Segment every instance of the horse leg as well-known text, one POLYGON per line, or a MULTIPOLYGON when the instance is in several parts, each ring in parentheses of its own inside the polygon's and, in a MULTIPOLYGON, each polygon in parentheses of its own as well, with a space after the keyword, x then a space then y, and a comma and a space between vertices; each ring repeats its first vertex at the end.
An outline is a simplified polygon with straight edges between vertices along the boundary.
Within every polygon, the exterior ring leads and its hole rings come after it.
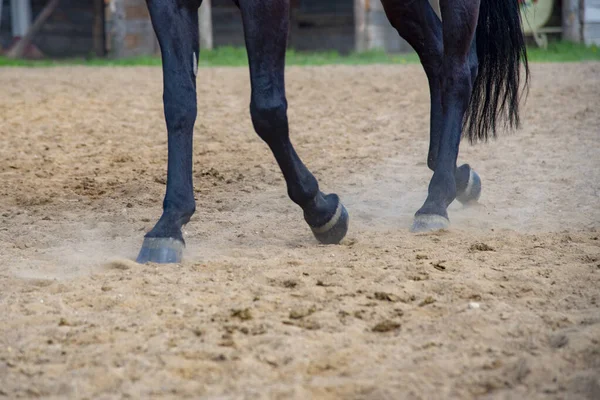
POLYGON ((427 161, 430 169, 434 170, 438 152, 442 118, 440 76, 443 51, 442 26, 441 22, 428 1, 410 2, 403 0, 382 0, 383 6, 389 21, 399 34, 403 38, 411 45, 418 55, 429 82, 431 106, 430 111, 430 147, 427 161))
POLYGON ((289 19, 289 0, 254 0, 239 3, 242 15, 250 68, 251 86, 251 95, 250 112, 255 131, 270 147, 286 181, 288 194, 292 201, 300 206, 304 212, 304 217, 316 237, 321 243, 330 244, 339 243, 347 233, 349 219, 347 211, 336 194, 325 195, 320 190, 316 179, 302 162, 290 141, 287 114, 284 77, 285 57, 289 19))
MULTIPOLYGON (((465 205, 469 205, 477 202, 481 196, 482 186, 481 180, 478 174, 473 170, 469 164, 464 164, 456 169, 455 174, 456 186, 457 192, 456 199, 461 203, 465 205)), ((476 35, 474 35, 471 46, 469 51, 468 62, 470 70, 471 82, 474 83, 478 74, 478 62, 476 46, 476 35)), ((435 172, 435 164, 431 169, 435 172)))
POLYGON ((439 66, 439 93, 441 109, 437 115, 440 119, 436 124, 439 137, 432 135, 434 146, 430 151, 430 166, 434 171, 429 187, 427 199, 421 209, 417 211, 412 228, 415 232, 435 230, 446 228, 449 224, 447 208, 457 196, 459 187, 468 194, 460 198, 479 197, 480 181, 474 172, 467 166, 456 169, 456 164, 459 148, 463 119, 468 106, 473 87, 471 57, 473 39, 478 20, 479 1, 469 1, 465 0, 455 1, 450 4, 448 0, 441 0, 440 4, 442 15, 442 30, 443 52, 439 66), (437 146, 437 156, 431 154, 436 152, 435 146, 437 146))
POLYGON ((152 262, 163 263, 180 262, 185 245, 181 228, 189 221, 195 210, 195 204, 192 179, 192 151, 193 129, 197 115, 196 80, 199 45, 198 20, 197 12, 201 1, 147 0, 153 26, 160 45, 162 57, 164 111, 168 134, 168 164, 166 193, 163 203, 163 214, 152 230, 146 234, 142 247, 137 259, 139 263, 152 262))
MULTIPOLYGON (((456 200, 465 205, 469 205, 475 203, 479 200, 482 189, 481 178, 469 164, 464 164, 455 169, 456 195, 456 200)), ((438 107, 436 107, 436 115, 437 129, 431 131, 430 146, 428 154, 428 167, 433 171, 435 171, 439 150, 442 128, 443 119, 441 101, 441 82, 439 74, 436 83, 436 96, 438 107)), ((471 82, 475 82, 478 72, 478 62, 476 46, 476 37, 474 36, 469 52, 468 61, 470 70, 471 82)))
MULTIPOLYGON (((383 0, 384 9, 391 24, 398 32, 413 48, 419 56, 429 82, 431 104, 430 109, 430 142, 427 160, 428 167, 434 172, 437 161, 442 130, 443 119, 441 95, 441 69, 443 53, 442 23, 428 1, 414 2, 408 4, 402 0, 383 0)), ((477 200, 481 192, 481 184, 478 175, 466 164, 457 169, 455 174, 458 200, 465 204, 477 200)), ((476 79, 478 63, 474 39, 469 54, 469 63, 472 81, 476 79)))

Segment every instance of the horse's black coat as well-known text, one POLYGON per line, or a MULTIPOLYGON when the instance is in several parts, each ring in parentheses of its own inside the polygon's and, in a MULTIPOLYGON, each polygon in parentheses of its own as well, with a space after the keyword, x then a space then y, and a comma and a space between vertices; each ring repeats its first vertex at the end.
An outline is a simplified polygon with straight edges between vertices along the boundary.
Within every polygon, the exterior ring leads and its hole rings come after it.
MULTIPOLYGON (((388 18, 399 33, 418 53, 429 81, 431 101, 430 144, 427 166, 434 171, 426 201, 416 214, 413 230, 419 231, 443 228, 447 225, 447 206, 458 197, 465 202, 478 199, 481 188, 479 178, 467 164, 457 169, 456 164, 463 125, 470 140, 483 139, 495 134, 497 122, 505 116, 510 125, 519 125, 520 63, 524 62, 527 79, 528 73, 526 56, 517 0, 440 0, 442 22, 437 16, 427 0, 382 0, 388 18)), ((285 55, 289 22, 289 0, 233 0, 241 10, 249 61, 252 91, 250 105, 250 113, 255 130, 271 149, 286 181, 289 197, 303 209, 305 219, 318 240, 324 243, 338 243, 345 236, 348 226, 348 215, 336 194, 322 194, 316 179, 301 161, 289 138, 284 77, 285 55)), ((181 259, 182 226, 189 221, 195 209, 192 181, 192 135, 197 112, 196 95, 196 69, 199 53, 197 12, 202 0, 147 0, 152 22, 160 44, 163 62, 164 106, 168 135, 168 160, 167 189, 163 205, 163 214, 156 225, 146 236, 138 261, 175 262, 181 259)))

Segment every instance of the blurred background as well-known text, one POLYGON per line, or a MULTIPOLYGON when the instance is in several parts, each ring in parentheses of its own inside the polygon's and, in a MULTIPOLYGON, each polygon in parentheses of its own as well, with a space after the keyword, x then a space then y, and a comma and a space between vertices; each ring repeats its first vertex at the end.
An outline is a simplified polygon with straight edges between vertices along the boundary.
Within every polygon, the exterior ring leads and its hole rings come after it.
MULTIPOLYGON (((159 50, 149 17, 145 0, 0 0, 0 52, 5 56, 16 58, 120 58, 158 55, 159 50)), ((300 52, 334 51, 341 54, 366 52, 376 50, 392 54, 410 52, 410 47, 400 38, 387 21, 380 0, 291 0, 289 47, 300 52)), ((600 0, 512 0, 520 3, 528 39, 532 46, 544 48, 554 41, 566 41, 588 45, 600 44, 600 0)), ((205 0, 200 12, 201 30, 201 46, 204 50, 244 46, 240 12, 231 0, 205 0)), ((433 6, 437 9, 437 0, 432 0, 433 6)))

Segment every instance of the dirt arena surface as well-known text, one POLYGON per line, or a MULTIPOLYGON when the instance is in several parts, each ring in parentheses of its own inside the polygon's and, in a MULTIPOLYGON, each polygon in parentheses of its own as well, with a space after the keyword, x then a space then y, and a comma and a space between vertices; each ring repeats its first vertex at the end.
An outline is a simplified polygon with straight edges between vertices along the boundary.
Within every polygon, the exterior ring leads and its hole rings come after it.
POLYGON ((523 114, 523 130, 487 144, 463 145, 459 161, 470 163, 482 176, 484 191, 479 206, 466 209, 454 203, 450 208, 451 231, 417 236, 408 232, 412 217, 424 200, 430 173, 425 164, 428 142, 428 88, 420 66, 391 66, 288 68, 287 76, 291 130, 298 152, 320 181, 323 191, 339 193, 351 215, 349 236, 338 246, 319 246, 304 223, 301 211, 287 197, 283 179, 269 151, 253 132, 248 112, 249 94, 248 71, 243 68, 201 69, 198 77, 199 105, 194 157, 198 212, 186 229, 187 257, 182 265, 139 265, 133 262, 144 235, 160 215, 166 175, 166 134, 162 111, 162 81, 160 68, 94 68, 0 69, 0 398, 69 398, 344 399, 599 399, 600 391, 600 63, 533 65, 531 90, 523 114))

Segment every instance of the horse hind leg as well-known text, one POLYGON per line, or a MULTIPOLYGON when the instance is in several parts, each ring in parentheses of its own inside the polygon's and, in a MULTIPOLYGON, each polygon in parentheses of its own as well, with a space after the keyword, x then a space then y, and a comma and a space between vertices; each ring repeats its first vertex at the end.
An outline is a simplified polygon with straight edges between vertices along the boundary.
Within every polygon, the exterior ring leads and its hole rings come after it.
POLYGON ((443 46, 444 50, 441 65, 441 127, 438 152, 425 203, 416 213, 412 230, 419 232, 445 228, 449 224, 447 208, 458 194, 456 176, 456 172, 462 172, 465 168, 457 170, 456 166, 462 130, 463 119, 469 103, 473 86, 469 61, 469 54, 478 20, 479 1, 471 1, 463 0, 450 2, 446 0, 442 0, 440 4, 442 13, 443 29, 443 46))
MULTIPOLYGON (((413 48, 419 56, 429 82, 431 106, 430 111, 430 142, 427 160, 427 164, 430 169, 435 171, 438 161, 444 125, 444 116, 442 104, 442 90, 444 50, 444 43, 442 23, 437 15, 427 1, 410 3, 400 0, 383 0, 384 8, 391 24, 398 32, 413 48)), ((478 175, 469 165, 465 164, 455 170, 454 174, 457 199, 466 204, 477 200, 481 192, 481 182, 478 175)), ((411 229, 415 231, 422 231, 442 229, 447 227, 449 223, 446 214, 427 217, 418 217, 417 222, 411 229)), ((477 76, 477 56, 475 46, 472 44, 469 54, 469 65, 472 81, 477 76)))
MULTIPOLYGON (((455 169, 456 199, 465 206, 474 204, 479 200, 482 190, 482 185, 480 177, 469 164, 464 164, 455 169)), ((442 128, 443 117, 441 103, 441 75, 438 71, 437 79, 433 82, 430 81, 430 86, 436 86, 432 93, 432 121, 435 121, 435 129, 432 125, 430 145, 428 155, 428 165, 431 170, 435 171, 439 151, 442 128), (434 98, 438 106, 434 108, 433 104, 434 98)), ((475 82, 478 72, 478 62, 476 46, 476 39, 474 38, 469 52, 468 63, 471 78, 471 82, 475 82)))
POLYGON ((239 3, 242 14, 250 68, 251 84, 251 100, 250 109, 253 125, 258 135, 267 143, 280 167, 287 185, 288 194, 292 201, 299 205, 303 210, 305 219, 317 240, 326 244, 335 244, 340 242, 347 233, 349 219, 347 211, 336 194, 326 195, 320 191, 317 180, 302 162, 290 141, 287 114, 287 103, 285 93, 284 74, 285 56, 289 19, 289 0, 253 0, 239 3))
MULTIPOLYGON (((457 191, 456 200, 466 206, 471 205, 477 202, 481 196, 482 188, 481 178, 469 164, 464 164, 456 169, 455 174, 456 187, 457 191)), ((476 36, 474 36, 469 53, 468 62, 470 70, 471 82, 474 83, 478 74, 478 62, 476 46, 476 36)))

